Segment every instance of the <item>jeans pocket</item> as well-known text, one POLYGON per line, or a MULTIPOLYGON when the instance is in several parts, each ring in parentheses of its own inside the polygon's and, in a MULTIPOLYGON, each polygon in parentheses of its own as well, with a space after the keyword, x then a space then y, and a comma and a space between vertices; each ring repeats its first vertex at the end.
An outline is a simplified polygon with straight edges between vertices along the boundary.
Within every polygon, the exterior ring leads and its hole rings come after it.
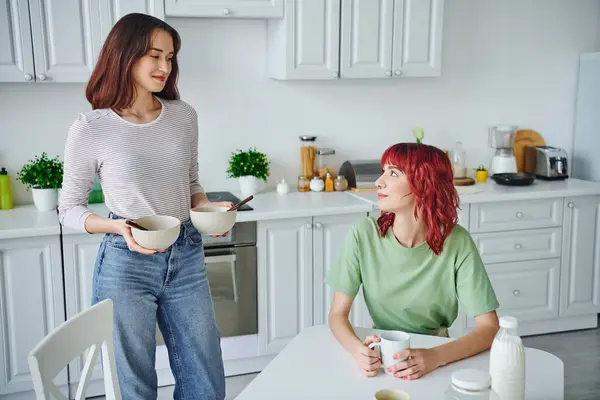
POLYGON ((129 249, 127 243, 122 235, 116 234, 108 234, 107 238, 106 239, 106 245, 109 247, 120 249, 129 249))
POLYGON ((199 246, 203 244, 203 237, 201 233, 192 225, 191 224, 188 226, 186 226, 185 233, 186 231, 186 236, 188 240, 191 244, 195 246, 199 246))

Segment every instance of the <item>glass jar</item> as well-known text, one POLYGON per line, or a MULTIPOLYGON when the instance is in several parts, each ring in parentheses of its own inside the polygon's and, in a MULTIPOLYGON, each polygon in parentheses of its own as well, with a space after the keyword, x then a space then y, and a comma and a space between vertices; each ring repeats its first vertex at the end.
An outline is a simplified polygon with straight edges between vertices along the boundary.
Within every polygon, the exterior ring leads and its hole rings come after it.
POLYGON ((331 148, 318 148, 317 151, 316 170, 316 174, 322 178, 326 177, 327 173, 334 174, 334 169, 332 163, 332 157, 335 153, 335 150, 331 148))
POLYGON ((299 136, 302 143, 300 150, 302 170, 302 175, 308 177, 308 179, 312 178, 315 174, 315 160, 317 148, 313 145, 317 138, 316 136, 299 136))
POLYGON ((456 370, 452 375, 450 384, 444 393, 444 399, 449 400, 500 400, 500 397, 491 389, 491 377, 489 373, 481 370, 471 369, 456 370))
POLYGON ((334 190, 334 180, 331 174, 332 173, 327 172, 325 182, 325 191, 328 192, 333 192, 334 190))
POLYGON ((453 169, 453 178, 463 178, 467 177, 466 154, 463 149, 461 142, 457 142, 453 151, 451 152, 450 157, 453 169))
POLYGON ((335 191, 343 191, 347 190, 348 186, 348 183, 346 178, 342 175, 338 175, 335 181, 334 185, 335 191))
POLYGON ((300 175, 298 179, 298 191, 301 192, 306 192, 310 191, 310 181, 308 177, 303 175, 300 175))

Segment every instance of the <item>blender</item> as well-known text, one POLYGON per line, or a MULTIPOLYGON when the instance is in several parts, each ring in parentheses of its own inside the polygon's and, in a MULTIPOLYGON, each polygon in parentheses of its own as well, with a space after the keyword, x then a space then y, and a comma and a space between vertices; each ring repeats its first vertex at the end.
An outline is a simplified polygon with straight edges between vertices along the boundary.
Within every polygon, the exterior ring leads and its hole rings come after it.
POLYGON ((511 125, 502 125, 489 128, 489 146, 496 149, 490 167, 490 175, 502 173, 517 173, 516 161, 513 148, 518 127, 511 125))

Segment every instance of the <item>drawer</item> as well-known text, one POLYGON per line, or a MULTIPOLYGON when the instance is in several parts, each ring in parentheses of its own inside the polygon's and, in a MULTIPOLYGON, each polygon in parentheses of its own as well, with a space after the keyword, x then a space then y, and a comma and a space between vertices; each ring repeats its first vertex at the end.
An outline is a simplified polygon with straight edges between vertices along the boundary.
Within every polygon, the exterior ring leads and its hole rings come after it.
MULTIPOLYGON (((487 265, 486 269, 500 305, 497 313, 501 316, 511 315, 515 317, 520 321, 531 321, 558 318, 559 293, 560 259, 552 259, 550 260, 538 260, 505 264, 487 265)), ((470 317, 466 319, 468 327, 475 327, 474 318, 470 317)))
POLYGON ((470 209, 470 232, 484 232, 551 227, 555 227, 562 226, 563 210, 563 198, 556 199, 545 199, 522 201, 499 202, 489 203, 479 203, 471 204, 470 209))
POLYGON ((549 228, 547 229, 540 229, 491 233, 473 234, 472 237, 485 264, 553 258, 557 258, 561 256, 562 241, 561 228, 549 228))

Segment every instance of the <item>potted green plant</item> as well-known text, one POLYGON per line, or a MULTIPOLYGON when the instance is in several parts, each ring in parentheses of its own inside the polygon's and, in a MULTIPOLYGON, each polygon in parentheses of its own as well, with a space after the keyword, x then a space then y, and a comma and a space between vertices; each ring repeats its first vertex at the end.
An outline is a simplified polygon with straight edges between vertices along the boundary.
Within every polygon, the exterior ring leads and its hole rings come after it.
POLYGON ((237 178, 239 181, 240 189, 244 198, 258 193, 263 189, 270 174, 269 167, 269 162, 265 154, 256 150, 256 148, 251 148, 247 151, 238 150, 232 153, 229 160, 229 165, 227 172, 229 178, 237 178))
POLYGON ((17 174, 17 180, 26 186, 28 191, 31 187, 34 204, 41 211, 48 211, 56 209, 58 202, 58 190, 62 185, 64 164, 57 156, 53 159, 48 158, 47 153, 43 152, 40 156, 36 155, 34 160, 29 160, 17 174))
POLYGON ((488 176, 488 172, 486 168, 482 165, 478 165, 480 166, 475 170, 476 172, 476 178, 478 182, 483 183, 487 181, 488 176))

